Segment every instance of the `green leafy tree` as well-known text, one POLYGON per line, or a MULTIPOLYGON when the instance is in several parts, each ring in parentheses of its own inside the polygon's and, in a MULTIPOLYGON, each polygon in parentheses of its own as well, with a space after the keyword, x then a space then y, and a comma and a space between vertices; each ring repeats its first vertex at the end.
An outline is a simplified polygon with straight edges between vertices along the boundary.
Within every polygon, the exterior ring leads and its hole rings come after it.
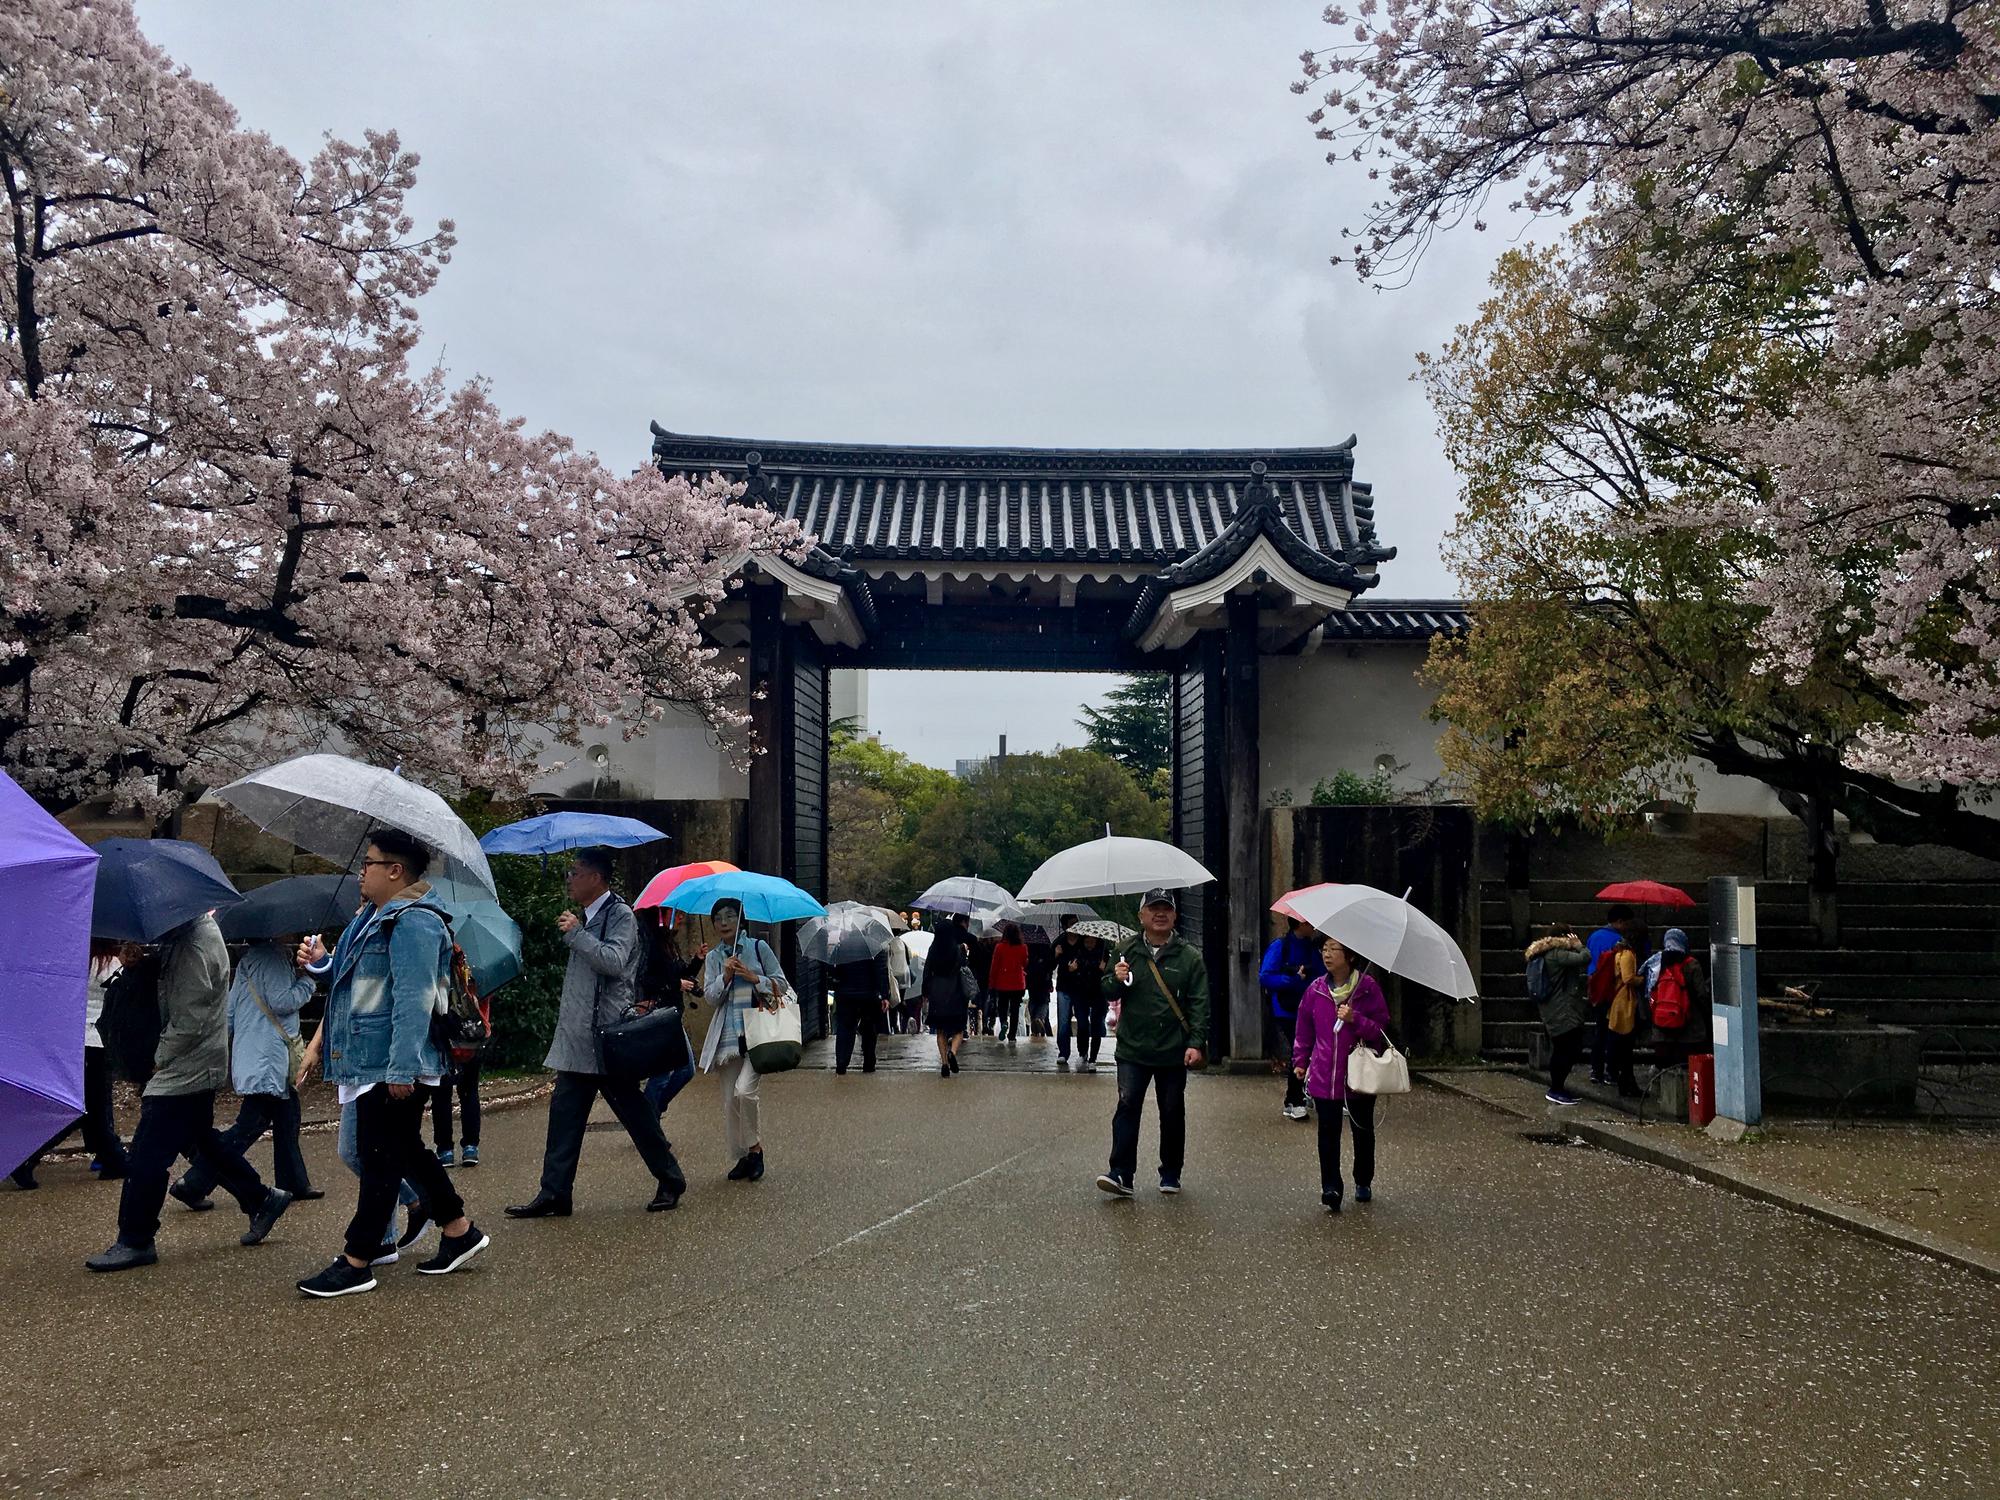
POLYGON ((908 889, 914 836, 923 818, 956 784, 950 773, 918 763, 908 756, 871 739, 838 739, 829 752, 829 889, 838 898, 895 906, 915 892, 908 889))
POLYGON ((1153 791, 1160 775, 1168 770, 1171 751, 1171 677, 1160 672, 1135 675, 1106 694, 1103 707, 1083 706, 1080 726, 1087 731, 1087 747, 1121 764, 1144 790, 1153 791))

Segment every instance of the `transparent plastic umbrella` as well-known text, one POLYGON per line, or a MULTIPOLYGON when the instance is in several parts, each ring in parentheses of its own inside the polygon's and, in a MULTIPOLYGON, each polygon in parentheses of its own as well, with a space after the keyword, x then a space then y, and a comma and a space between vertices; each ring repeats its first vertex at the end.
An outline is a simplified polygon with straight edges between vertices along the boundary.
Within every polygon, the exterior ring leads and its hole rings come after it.
POLYGON ((871 959, 886 951, 896 936, 878 909, 850 901, 834 903, 828 907, 826 916, 806 921, 799 930, 799 945, 801 953, 832 966, 871 959))
POLYGON ((1179 889, 1211 882, 1217 877, 1182 850, 1162 841, 1106 834, 1103 838, 1061 851, 1044 862, 1020 890, 1020 901, 1066 900, 1094 896, 1139 894, 1155 888, 1179 889))
POLYGON ((994 911, 1014 903, 1015 897, 997 883, 974 876, 959 876, 936 882, 910 905, 915 909, 941 911, 970 915, 994 911))

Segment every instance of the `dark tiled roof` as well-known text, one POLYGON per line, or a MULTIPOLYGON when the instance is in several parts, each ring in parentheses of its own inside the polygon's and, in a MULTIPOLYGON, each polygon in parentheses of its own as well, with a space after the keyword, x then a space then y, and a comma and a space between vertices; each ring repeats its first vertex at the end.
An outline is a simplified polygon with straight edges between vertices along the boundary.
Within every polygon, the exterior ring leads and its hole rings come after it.
POLYGON ((1406 600, 1378 599, 1370 601, 1358 601, 1350 609, 1330 616, 1324 627, 1324 641, 1427 640, 1437 635, 1462 633, 1471 627, 1468 606, 1462 600, 1406 600))
POLYGON ((1123 562, 1153 569, 1191 559, 1229 531, 1250 484, 1252 462, 1265 463, 1278 515, 1304 549, 1360 569, 1395 555, 1377 540, 1371 491, 1353 480, 1353 439, 1332 447, 1261 450, 1094 450, 875 446, 783 443, 674 434, 653 424, 655 461, 668 472, 719 473, 749 484, 748 498, 798 522, 830 551, 855 560, 1123 562))

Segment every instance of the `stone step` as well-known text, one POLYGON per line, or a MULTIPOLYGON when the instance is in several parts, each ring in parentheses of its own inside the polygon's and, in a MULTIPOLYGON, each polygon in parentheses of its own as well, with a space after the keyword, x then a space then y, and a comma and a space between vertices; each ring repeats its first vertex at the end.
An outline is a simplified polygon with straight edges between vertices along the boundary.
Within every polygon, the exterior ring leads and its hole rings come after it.
MULTIPOLYGON (((1777 949, 1760 946, 1757 951, 1759 972, 1845 979, 1859 975, 1880 975, 1906 978, 1928 976, 1945 977, 2000 978, 2000 966, 1991 954, 1958 951, 1940 952, 1925 948, 1904 950, 1816 949, 1777 949)), ((1508 948, 1482 950, 1482 978, 1483 982, 1525 974, 1527 961, 1523 950, 1508 948)), ((1696 945, 1692 950, 1707 959, 1707 945, 1696 945)))
MULTIPOLYGON (((2000 882, 1975 881, 1899 882, 1842 881, 1838 887, 1841 904, 1917 906, 1930 907, 1943 904, 2000 908, 2000 882)), ((1608 882, 1558 879, 1533 879, 1529 887, 1531 899, 1586 903, 1601 906, 1594 893, 1608 882)), ((1767 898, 1804 902, 1808 890, 1804 882, 1798 881, 1754 881, 1762 905, 1767 898)), ((1489 880, 1481 882, 1481 896, 1500 900, 1508 894, 1505 881, 1489 880)), ((1706 900, 1706 882, 1664 882, 1677 885, 1699 903, 1706 900)))
MULTIPOLYGON (((1893 926, 1866 926, 1843 920, 1841 928, 1842 948, 1854 951, 1908 951, 1986 953, 2000 958, 2000 922, 1991 925, 1903 927, 1893 926)), ((1762 950, 1819 950, 1817 929, 1804 926, 1776 925, 1760 919, 1758 933, 1762 950)), ((1504 923, 1481 926, 1480 945, 1483 953, 1523 952, 1512 941, 1511 927, 1504 923)), ((1695 951, 1706 951, 1710 934, 1704 925, 1675 922, 1687 933, 1695 951)), ((1655 927, 1655 938, 1666 929, 1655 927)))

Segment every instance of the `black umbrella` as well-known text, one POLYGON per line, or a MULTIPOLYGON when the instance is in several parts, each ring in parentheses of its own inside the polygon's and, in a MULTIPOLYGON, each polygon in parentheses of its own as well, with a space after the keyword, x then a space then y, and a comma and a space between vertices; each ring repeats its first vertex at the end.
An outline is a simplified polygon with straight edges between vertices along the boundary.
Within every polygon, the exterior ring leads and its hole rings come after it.
POLYGON ((93 846, 99 855, 90 935, 101 939, 150 943, 211 910, 238 904, 242 899, 208 850, 184 841, 115 838, 93 846))
POLYGON ((224 938, 234 942, 258 941, 298 934, 320 933, 344 927, 362 901, 356 877, 327 874, 291 877, 257 888, 233 908, 217 917, 224 938))

